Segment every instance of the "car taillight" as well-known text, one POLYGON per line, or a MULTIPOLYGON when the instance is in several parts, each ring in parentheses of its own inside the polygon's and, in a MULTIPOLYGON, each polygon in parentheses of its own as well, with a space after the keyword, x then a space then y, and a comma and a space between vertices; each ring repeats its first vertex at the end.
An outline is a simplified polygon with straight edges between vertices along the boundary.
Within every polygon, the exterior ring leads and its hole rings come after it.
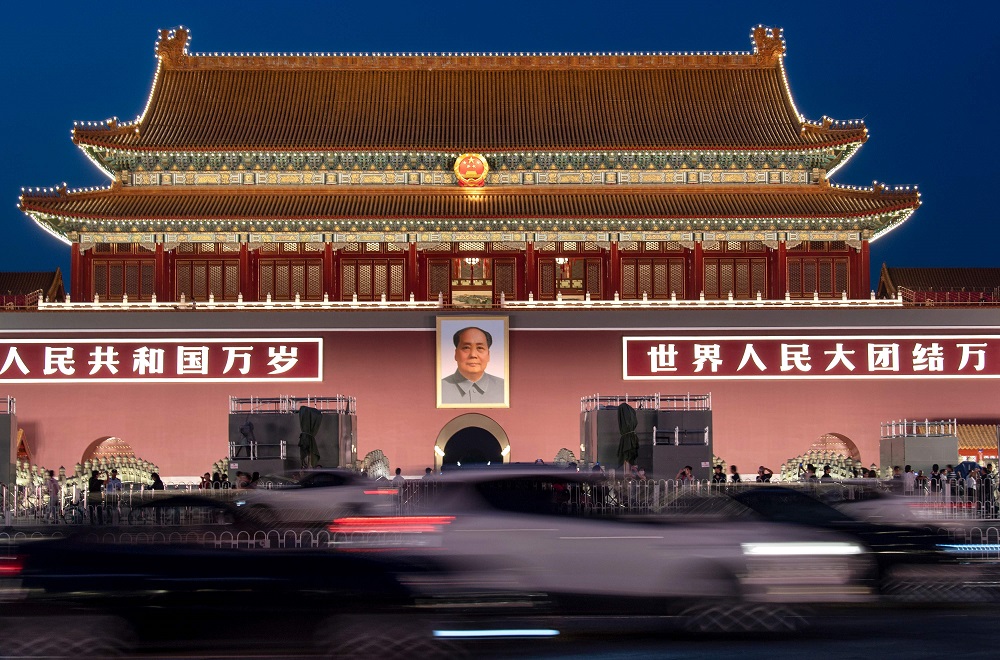
POLYGON ((398 495, 398 489, 392 488, 385 488, 387 489, 366 490, 362 492, 366 495, 387 495, 394 496, 398 495))
POLYGON ((347 517, 335 519, 328 527, 329 532, 342 534, 379 532, 388 533, 429 533, 440 532, 444 525, 450 524, 454 520, 454 516, 388 516, 384 517, 347 517))
POLYGON ((24 558, 20 556, 6 556, 0 557, 0 578, 5 578, 16 577, 20 575, 24 568, 24 558))

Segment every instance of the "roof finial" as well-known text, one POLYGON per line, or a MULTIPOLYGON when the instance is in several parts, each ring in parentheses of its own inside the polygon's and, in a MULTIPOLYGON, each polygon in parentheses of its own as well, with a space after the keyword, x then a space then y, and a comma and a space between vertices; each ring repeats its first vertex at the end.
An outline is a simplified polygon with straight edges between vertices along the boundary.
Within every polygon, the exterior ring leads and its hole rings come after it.
POLYGON ((766 62, 775 62, 785 51, 785 45, 782 36, 782 28, 769 28, 759 24, 753 31, 754 49, 759 61, 766 62))
POLYGON ((189 40, 189 31, 182 26, 172 29, 164 29, 160 30, 160 36, 156 46, 156 55, 163 60, 167 61, 179 59, 187 54, 187 47, 189 40))

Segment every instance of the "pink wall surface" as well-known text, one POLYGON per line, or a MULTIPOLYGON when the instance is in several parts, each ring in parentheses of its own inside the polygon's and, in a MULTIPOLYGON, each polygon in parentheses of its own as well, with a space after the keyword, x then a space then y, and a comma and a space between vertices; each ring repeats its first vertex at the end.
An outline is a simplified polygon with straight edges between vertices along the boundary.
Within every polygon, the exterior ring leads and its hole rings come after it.
POLYGON ((486 415, 502 426, 511 443, 510 461, 551 460, 563 446, 579 455, 580 398, 588 395, 695 394, 712 394, 715 454, 751 474, 759 463, 774 468, 807 450, 811 443, 827 432, 841 433, 856 442, 865 463, 877 462, 880 423, 898 419, 958 419, 960 423, 996 421, 1000 381, 995 380, 687 381, 625 381, 622 377, 622 336, 637 334, 615 330, 545 330, 510 328, 509 339, 510 408, 500 409, 436 409, 436 354, 434 329, 301 331, 298 335, 324 337, 324 383, 189 383, 3 384, 0 394, 15 396, 19 426, 23 428, 37 464, 47 468, 72 467, 90 443, 104 436, 119 436, 129 443, 139 457, 156 463, 164 476, 198 476, 227 453, 228 397, 352 395, 358 400, 358 458, 375 449, 383 449, 393 467, 401 467, 405 474, 419 474, 434 463, 433 447, 442 428, 455 417, 472 411, 486 415))

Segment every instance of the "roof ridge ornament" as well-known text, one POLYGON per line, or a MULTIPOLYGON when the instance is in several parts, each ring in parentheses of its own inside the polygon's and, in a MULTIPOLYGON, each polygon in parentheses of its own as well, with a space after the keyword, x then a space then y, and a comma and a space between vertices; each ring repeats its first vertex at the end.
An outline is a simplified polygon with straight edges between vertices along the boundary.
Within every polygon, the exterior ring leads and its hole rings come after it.
POLYGON ((753 31, 754 50, 759 63, 775 63, 785 52, 785 45, 782 33, 782 28, 777 27, 771 28, 762 25, 758 25, 753 31))
POLYGON ((188 54, 187 49, 190 39, 190 34, 188 29, 182 26, 172 29, 161 29, 159 39, 156 45, 155 53, 159 58, 165 62, 175 62, 188 54))

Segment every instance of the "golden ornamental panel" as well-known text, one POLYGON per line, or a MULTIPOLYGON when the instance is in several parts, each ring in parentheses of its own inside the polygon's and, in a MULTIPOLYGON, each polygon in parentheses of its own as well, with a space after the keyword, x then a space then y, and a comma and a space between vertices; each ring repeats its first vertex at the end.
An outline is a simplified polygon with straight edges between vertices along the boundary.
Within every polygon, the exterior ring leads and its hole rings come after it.
MULTIPOLYGON (((194 179, 194 185, 221 185, 223 182, 221 172, 200 172, 195 174, 194 179)), ((228 183, 228 175, 226 178, 228 183)))

